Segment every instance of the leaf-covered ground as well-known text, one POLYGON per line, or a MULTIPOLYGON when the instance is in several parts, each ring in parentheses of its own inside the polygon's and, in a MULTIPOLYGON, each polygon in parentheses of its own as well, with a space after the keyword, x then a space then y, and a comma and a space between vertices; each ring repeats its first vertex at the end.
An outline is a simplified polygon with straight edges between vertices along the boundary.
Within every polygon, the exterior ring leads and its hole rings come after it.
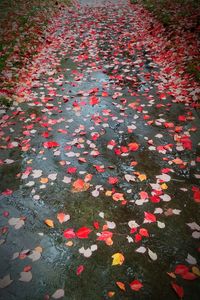
POLYGON ((193 76, 183 72, 184 64, 179 49, 190 52, 185 39, 176 39, 177 47, 168 49, 167 45, 171 42, 165 34, 165 29, 151 14, 140 5, 131 5, 126 1, 82 1, 70 8, 63 8, 51 21, 46 30, 46 37, 32 61, 20 71, 15 91, 15 103, 8 109, 1 107, 1 118, 0 203, 1 207, 0 236, 1 265, 0 272, 0 299, 12 300, 39 299, 93 300, 100 299, 149 299, 158 300, 179 299, 198 300, 200 291, 199 247, 200 229, 199 219, 200 187, 200 127, 199 112, 195 109, 198 97, 199 87, 193 76))

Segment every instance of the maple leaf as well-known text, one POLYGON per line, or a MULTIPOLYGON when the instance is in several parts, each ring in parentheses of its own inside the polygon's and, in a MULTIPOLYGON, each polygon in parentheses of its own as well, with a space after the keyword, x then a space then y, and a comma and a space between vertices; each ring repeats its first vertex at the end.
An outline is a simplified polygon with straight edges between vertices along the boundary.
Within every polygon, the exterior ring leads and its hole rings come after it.
POLYGON ((112 255, 113 261, 112 260, 112 265, 122 265, 124 261, 125 258, 124 258, 123 254, 119 253, 116 253, 112 255))
POLYGON ((92 230, 86 227, 83 227, 77 230, 79 231, 76 232, 76 236, 81 239, 88 238, 88 236, 92 231, 92 230))

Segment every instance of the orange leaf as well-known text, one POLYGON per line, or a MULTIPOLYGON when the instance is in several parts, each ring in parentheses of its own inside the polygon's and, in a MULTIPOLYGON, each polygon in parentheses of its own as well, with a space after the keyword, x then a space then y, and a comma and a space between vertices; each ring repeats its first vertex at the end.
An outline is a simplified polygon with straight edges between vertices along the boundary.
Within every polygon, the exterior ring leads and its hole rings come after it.
POLYGON ((46 225, 52 228, 54 228, 54 222, 50 219, 46 219, 44 222, 46 225))
POLYGON ((48 178, 41 178, 40 181, 42 184, 48 183, 48 178))
POLYGON ((90 185, 89 183, 84 182, 84 180, 80 179, 78 179, 73 183, 72 188, 73 186, 72 191, 73 192, 82 192, 88 190, 88 189, 90 185))
POLYGON ((119 282, 116 282, 116 284, 121 290, 126 291, 125 284, 121 282, 117 281, 119 282))

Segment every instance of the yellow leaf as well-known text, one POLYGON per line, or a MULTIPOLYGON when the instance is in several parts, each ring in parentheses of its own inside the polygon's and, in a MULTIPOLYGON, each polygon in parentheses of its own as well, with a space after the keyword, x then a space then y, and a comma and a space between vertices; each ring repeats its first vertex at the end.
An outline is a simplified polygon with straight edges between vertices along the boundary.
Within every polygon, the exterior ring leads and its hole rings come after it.
POLYGON ((44 222, 46 225, 52 228, 54 228, 54 222, 50 219, 46 219, 44 222))
POLYGON ((126 290, 125 285, 124 283, 120 282, 116 282, 116 284, 121 290, 125 291, 126 290))
POLYGON ((192 269, 192 271, 195 275, 200 276, 200 271, 198 267, 193 266, 192 269))
POLYGON ((147 179, 147 176, 144 174, 140 174, 138 177, 140 181, 143 181, 147 179))
POLYGON ((167 184, 165 183, 164 182, 161 186, 162 189, 164 190, 168 188, 167 184))
POLYGON ((112 255, 113 260, 112 265, 122 265, 124 261, 125 258, 124 258, 123 254, 119 253, 116 253, 112 255))
POLYGON ((108 190, 107 190, 105 194, 106 196, 110 196, 114 193, 112 191, 108 190))

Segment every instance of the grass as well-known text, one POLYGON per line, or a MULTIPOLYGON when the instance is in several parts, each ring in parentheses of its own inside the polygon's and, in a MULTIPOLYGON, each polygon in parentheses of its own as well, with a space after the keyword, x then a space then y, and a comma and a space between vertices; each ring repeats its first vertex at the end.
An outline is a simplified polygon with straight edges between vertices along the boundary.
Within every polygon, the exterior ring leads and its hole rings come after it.
MULTIPOLYGON (((175 28, 180 28, 184 31, 194 33, 194 32, 198 33, 200 26, 200 0, 131 0, 131 4, 141 4, 153 14, 165 27, 167 32, 171 32, 173 37, 175 28)), ((195 57, 191 60, 186 63, 186 72, 193 75, 194 78, 198 81, 200 81, 200 60, 195 57)))
POLYGON ((6 63, 8 59, 13 53, 15 51, 15 47, 19 47, 19 53, 22 55, 20 63, 20 57, 18 63, 19 66, 23 64, 23 56, 30 47, 30 42, 32 47, 32 48, 36 48, 38 35, 34 34, 34 29, 42 31, 49 21, 54 13, 59 10, 59 5, 64 3, 65 4, 70 4, 70 0, 17 0, 19 1, 11 0, 0 0, 0 28, 2 28, 0 34, 0 71, 1 73, 5 67, 6 69, 6 63))
POLYGON ((192 12, 200 7, 200 0, 131 0, 132 5, 133 4, 141 4, 150 11, 162 22, 164 26, 168 26, 175 22, 175 18, 173 17, 181 16, 183 17, 192 15, 192 12), (173 10, 176 6, 177 9, 175 11, 173 10))

